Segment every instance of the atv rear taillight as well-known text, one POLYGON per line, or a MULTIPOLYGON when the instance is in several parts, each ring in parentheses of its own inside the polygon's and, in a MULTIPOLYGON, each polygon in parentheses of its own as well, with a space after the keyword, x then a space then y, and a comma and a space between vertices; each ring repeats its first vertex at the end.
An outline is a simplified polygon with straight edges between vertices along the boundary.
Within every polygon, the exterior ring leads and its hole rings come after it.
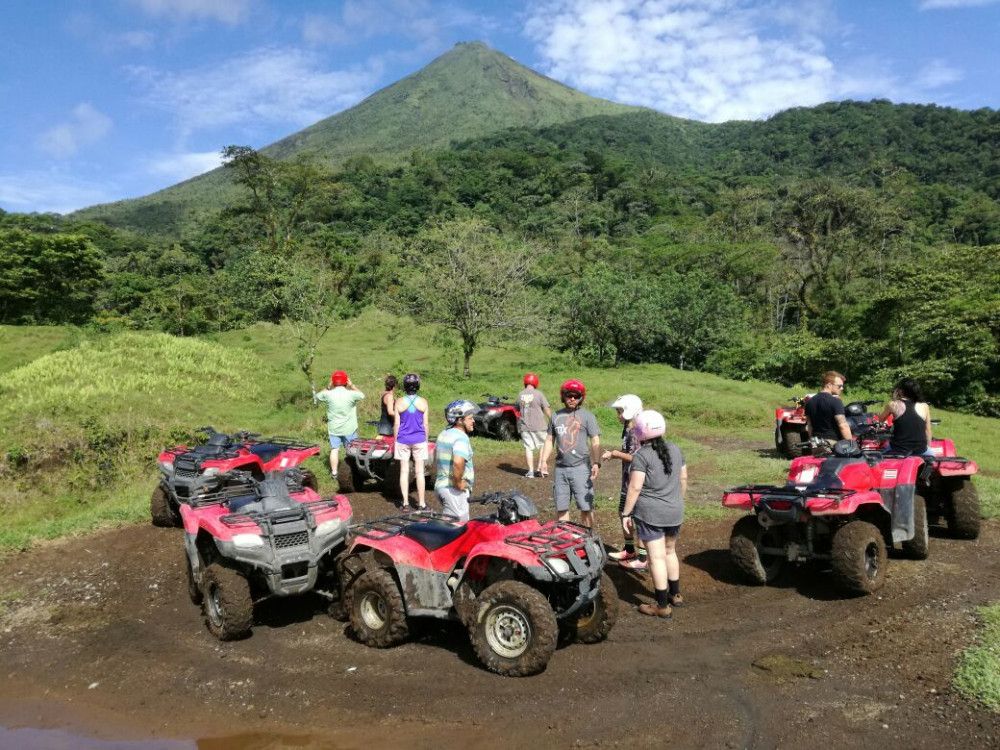
POLYGON ((769 507, 775 510, 788 510, 793 507, 793 503, 789 501, 781 500, 773 500, 767 503, 769 507))

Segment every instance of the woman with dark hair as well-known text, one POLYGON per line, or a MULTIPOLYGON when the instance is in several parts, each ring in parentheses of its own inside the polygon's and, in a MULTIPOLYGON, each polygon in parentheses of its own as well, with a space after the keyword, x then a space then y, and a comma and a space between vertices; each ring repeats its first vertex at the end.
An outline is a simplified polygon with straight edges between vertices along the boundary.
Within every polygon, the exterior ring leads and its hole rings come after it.
POLYGON ((381 412, 377 430, 378 434, 384 436, 389 436, 393 435, 394 427, 395 407, 396 395, 395 391, 398 381, 394 375, 390 374, 385 378, 384 385, 384 391, 381 397, 381 412))
POLYGON ((679 585, 679 562, 676 552, 676 541, 683 521, 687 476, 683 455, 677 445, 662 439, 667 427, 663 416, 656 411, 644 410, 634 420, 634 435, 641 445, 632 458, 627 492, 622 518, 623 531, 628 537, 634 532, 644 544, 648 553, 648 567, 651 573, 656 601, 652 604, 641 604, 638 609, 642 614, 664 618, 672 617, 672 608, 684 604, 679 585))
POLYGON ((421 383, 419 375, 415 373, 407 373, 403 379, 404 397, 397 399, 395 406, 394 429, 395 442, 394 449, 394 459, 400 461, 400 488, 403 512, 410 512, 409 495, 409 465, 412 457, 414 465, 418 502, 417 509, 426 511, 424 466, 429 457, 428 437, 429 427, 428 402, 417 394, 421 383))
POLYGON ((918 382, 912 378, 903 378, 896 386, 889 401, 879 417, 880 421, 884 421, 891 415, 893 419, 893 431, 888 452, 909 455, 934 455, 930 449, 931 435, 931 420, 929 406, 924 400, 922 390, 918 382))

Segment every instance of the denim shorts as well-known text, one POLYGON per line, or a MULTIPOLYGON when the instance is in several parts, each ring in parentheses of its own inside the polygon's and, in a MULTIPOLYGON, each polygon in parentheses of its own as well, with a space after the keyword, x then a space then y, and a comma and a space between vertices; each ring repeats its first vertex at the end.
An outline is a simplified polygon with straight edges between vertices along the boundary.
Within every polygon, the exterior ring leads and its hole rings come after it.
POLYGON ((636 534, 641 541, 646 542, 656 541, 665 537, 678 537, 681 525, 671 526, 658 526, 647 524, 641 520, 633 517, 633 523, 636 534))
POLYGON ((337 449, 341 447, 345 447, 354 441, 358 439, 358 432, 356 431, 348 435, 344 436, 329 434, 329 440, 331 449, 337 449))

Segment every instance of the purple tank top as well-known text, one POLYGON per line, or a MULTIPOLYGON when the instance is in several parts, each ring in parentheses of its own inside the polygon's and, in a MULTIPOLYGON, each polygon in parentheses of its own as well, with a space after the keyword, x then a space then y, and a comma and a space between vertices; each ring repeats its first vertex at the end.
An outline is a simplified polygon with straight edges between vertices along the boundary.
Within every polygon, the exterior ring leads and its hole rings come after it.
POLYGON ((398 442, 405 445, 412 445, 428 441, 423 426, 423 413, 416 408, 416 402, 419 397, 415 395, 403 397, 406 407, 399 412, 400 425, 397 437, 398 442))

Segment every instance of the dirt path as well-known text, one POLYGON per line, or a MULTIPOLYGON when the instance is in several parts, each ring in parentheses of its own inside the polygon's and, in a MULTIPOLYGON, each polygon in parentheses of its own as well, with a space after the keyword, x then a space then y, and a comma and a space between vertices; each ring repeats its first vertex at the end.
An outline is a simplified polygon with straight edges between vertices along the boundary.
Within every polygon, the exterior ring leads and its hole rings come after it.
MULTIPOLYGON (((750 588, 737 581, 728 561, 729 521, 687 523, 681 539, 682 581, 689 604, 666 623, 636 614, 635 603, 650 600, 647 581, 617 568, 610 571, 622 602, 620 621, 605 644, 560 648, 543 675, 521 680, 499 678, 480 667, 460 626, 433 622, 417 625, 412 642, 388 651, 371 650, 350 639, 346 626, 326 616, 319 596, 272 602, 258 607, 252 638, 221 644, 208 634, 186 593, 180 530, 135 526, 55 543, 0 563, 0 617, 0 726, 64 727, 113 738, 190 738, 251 732, 224 747, 398 747, 595 746, 748 748, 883 747, 928 748, 1000 747, 1000 718, 969 704, 949 688, 957 652, 971 641, 976 606, 1000 599, 1000 526, 990 522, 976 543, 933 537, 931 557, 922 563, 893 558, 881 596, 842 600, 826 575, 806 567, 776 587, 750 588)), ((480 487, 526 489, 544 510, 551 508, 549 484, 521 478, 504 458, 476 468, 480 487)), ((393 508, 378 494, 369 493, 352 497, 357 519, 383 516, 393 508)), ((617 542, 611 517, 602 520, 608 542, 617 542)), ((612 471, 600 481, 609 495, 616 479, 612 471)))

